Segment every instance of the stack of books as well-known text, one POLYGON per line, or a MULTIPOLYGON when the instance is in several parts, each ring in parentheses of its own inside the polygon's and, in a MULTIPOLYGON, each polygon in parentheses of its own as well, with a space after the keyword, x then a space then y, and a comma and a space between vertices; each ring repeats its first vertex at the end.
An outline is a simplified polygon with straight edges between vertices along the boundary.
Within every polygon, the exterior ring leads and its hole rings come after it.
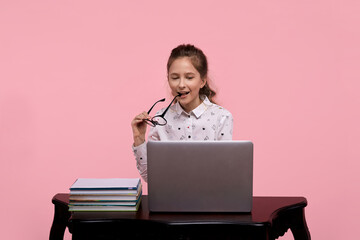
POLYGON ((137 211, 141 202, 142 190, 141 182, 139 178, 108 178, 104 179, 82 178, 78 178, 70 188, 70 192, 69 211, 137 211))

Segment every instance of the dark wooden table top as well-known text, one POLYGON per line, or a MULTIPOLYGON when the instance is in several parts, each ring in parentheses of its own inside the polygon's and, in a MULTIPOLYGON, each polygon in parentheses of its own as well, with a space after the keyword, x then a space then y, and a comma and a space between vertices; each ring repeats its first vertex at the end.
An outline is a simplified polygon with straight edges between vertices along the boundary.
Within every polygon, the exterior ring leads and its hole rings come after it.
MULTIPOLYGON (((304 210, 307 205, 307 200, 303 197, 253 197, 253 208, 251 213, 151 213, 148 209, 147 195, 144 195, 138 212, 74 212, 70 215, 66 215, 62 209, 66 209, 69 199, 69 194, 58 194, 53 197, 53 202, 55 206, 55 212, 58 205, 58 212, 63 212, 64 218, 69 217, 66 225, 73 234, 73 239, 84 239, 89 238, 90 231, 92 236, 96 236, 95 229, 100 231, 107 223, 106 231, 115 236, 121 227, 137 229, 141 224, 142 229, 148 229, 145 231, 163 232, 174 235, 185 231, 186 239, 196 239, 200 238, 207 232, 214 236, 216 228, 224 232, 224 226, 227 234, 223 239, 234 239, 245 234, 250 239, 275 239, 283 234, 290 228, 296 240, 306 240, 310 239, 310 234, 306 224, 304 210), (201 234, 196 232, 198 228, 202 230, 201 234), (251 238, 255 233, 257 237, 251 238), (114 227, 109 228, 110 224, 114 227), (229 237, 230 236, 235 236, 235 238, 229 237)), ((158 235, 153 239, 162 239, 158 235)), ((102 238, 105 239, 121 239, 119 238, 102 238)), ((141 236, 135 239, 143 239, 141 236)), ((212 239, 219 239, 223 237, 215 238, 212 239)))

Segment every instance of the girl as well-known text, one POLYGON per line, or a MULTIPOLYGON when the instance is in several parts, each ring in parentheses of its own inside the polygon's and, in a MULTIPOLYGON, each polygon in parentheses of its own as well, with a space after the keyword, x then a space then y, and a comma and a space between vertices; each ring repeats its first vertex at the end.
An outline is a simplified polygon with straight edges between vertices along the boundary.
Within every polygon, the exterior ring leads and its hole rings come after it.
POLYGON ((213 140, 232 140, 233 119, 231 113, 225 109, 215 104, 213 98, 216 94, 210 87, 208 81, 208 66, 206 57, 201 50, 192 45, 180 45, 173 49, 167 63, 167 74, 168 82, 175 104, 166 109, 161 109, 155 116, 163 114, 166 120, 155 117, 153 119, 148 115, 152 108, 147 112, 141 113, 134 118, 131 124, 134 138, 133 150, 137 163, 137 167, 142 178, 147 182, 147 157, 145 136, 147 125, 151 125, 148 137, 148 141, 179 141, 196 140, 200 141, 213 140))

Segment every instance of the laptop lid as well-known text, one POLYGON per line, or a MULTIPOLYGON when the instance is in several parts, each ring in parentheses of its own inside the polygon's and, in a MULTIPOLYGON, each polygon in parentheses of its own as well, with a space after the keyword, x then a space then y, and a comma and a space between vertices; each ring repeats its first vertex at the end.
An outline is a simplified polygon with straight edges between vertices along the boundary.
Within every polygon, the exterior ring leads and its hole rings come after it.
POLYGON ((253 179, 253 144, 249 141, 150 141, 147 143, 148 165, 148 191, 149 209, 153 212, 250 212, 252 207, 253 179))

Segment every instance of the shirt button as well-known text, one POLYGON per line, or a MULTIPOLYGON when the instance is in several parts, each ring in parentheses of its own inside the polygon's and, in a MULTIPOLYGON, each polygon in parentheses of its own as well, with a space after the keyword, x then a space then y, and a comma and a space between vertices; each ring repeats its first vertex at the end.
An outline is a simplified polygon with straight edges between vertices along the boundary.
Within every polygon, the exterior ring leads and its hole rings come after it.
POLYGON ((192 117, 190 116, 189 114, 188 118, 192 117))
POLYGON ((190 134, 188 137, 189 138, 191 138, 190 134))

